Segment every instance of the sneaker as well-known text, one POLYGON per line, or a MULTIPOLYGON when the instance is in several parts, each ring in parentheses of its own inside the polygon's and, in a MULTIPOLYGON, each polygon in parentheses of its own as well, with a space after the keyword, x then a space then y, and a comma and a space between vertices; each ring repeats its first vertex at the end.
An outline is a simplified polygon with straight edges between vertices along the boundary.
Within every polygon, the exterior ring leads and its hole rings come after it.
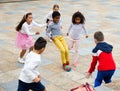
POLYGON ((78 63, 78 61, 75 61, 73 65, 76 67, 77 67, 78 63))
POLYGON ((24 58, 18 58, 18 62, 24 64, 26 62, 22 59, 24 58))
POLYGON ((70 72, 72 68, 68 65, 64 66, 63 65, 63 69, 68 72, 70 72))
POLYGON ((49 39, 49 42, 52 43, 52 41, 53 40, 49 39))

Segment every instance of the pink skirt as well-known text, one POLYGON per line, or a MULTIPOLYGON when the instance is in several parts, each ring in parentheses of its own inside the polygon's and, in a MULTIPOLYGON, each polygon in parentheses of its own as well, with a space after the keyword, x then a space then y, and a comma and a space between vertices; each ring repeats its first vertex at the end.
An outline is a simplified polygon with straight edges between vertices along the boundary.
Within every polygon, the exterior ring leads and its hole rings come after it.
POLYGON ((16 47, 20 48, 21 49, 28 49, 34 45, 34 41, 32 37, 26 34, 24 34, 20 32, 18 32, 15 43, 16 47))

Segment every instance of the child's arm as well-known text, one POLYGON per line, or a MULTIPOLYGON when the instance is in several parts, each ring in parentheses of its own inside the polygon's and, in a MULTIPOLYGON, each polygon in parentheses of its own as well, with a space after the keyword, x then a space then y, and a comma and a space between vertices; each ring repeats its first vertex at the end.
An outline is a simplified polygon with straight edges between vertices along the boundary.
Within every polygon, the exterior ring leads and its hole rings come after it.
POLYGON ((23 70, 23 71, 27 76, 28 78, 34 81, 37 77, 38 79, 39 74, 37 73, 38 74, 34 73, 35 71, 36 66, 37 67, 39 63, 37 62, 31 62, 26 65, 25 66, 23 70))
POLYGON ((70 31, 72 27, 72 24, 71 24, 68 29, 67 34, 68 37, 70 32, 70 31))
POLYGON ((46 35, 50 38, 52 39, 51 33, 50 33, 52 28, 51 27, 50 25, 49 25, 46 31, 46 35))
POLYGON ((97 63, 98 57, 96 56, 92 56, 92 60, 91 65, 88 71, 90 73, 92 73, 95 69, 95 67, 97 63))
POLYGON ((51 16, 53 11, 51 11, 45 16, 44 21, 46 24, 47 19, 51 16))
POLYGON ((97 63, 98 57, 96 56, 92 56, 92 60, 91 65, 87 73, 86 77, 89 78, 94 70, 95 70, 95 67, 97 63))
POLYGON ((30 32, 27 26, 23 25, 22 27, 22 31, 23 29, 27 35, 36 35, 40 33, 38 32, 34 33, 36 32, 30 32))
POLYGON ((83 24, 83 29, 86 36, 87 39, 88 37, 87 32, 83 24))
POLYGON ((48 25, 46 24, 39 24, 34 21, 32 21, 33 25, 35 26, 42 27, 46 27, 48 25))

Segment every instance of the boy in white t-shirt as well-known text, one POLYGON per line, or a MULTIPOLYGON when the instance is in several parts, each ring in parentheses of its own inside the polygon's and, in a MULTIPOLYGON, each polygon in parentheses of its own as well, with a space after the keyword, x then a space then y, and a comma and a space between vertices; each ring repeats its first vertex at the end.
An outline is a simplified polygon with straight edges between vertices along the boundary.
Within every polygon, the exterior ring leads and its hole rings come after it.
POLYGON ((27 54, 25 64, 23 68, 19 77, 18 90, 16 91, 30 91, 28 90, 37 91, 46 91, 45 87, 42 85, 40 81, 41 81, 40 73, 35 69, 40 65, 41 61, 41 55, 40 55, 45 49, 47 43, 45 39, 41 37, 37 39, 34 45, 34 48, 32 52, 31 50, 31 52, 27 54))

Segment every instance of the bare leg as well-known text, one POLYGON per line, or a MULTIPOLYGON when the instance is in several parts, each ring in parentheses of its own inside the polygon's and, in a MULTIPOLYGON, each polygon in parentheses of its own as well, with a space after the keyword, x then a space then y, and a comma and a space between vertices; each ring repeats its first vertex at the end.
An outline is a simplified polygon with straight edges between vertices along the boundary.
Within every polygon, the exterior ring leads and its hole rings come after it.
POLYGON ((31 48, 30 46, 29 52, 33 50, 33 45, 31 48))
POLYGON ((22 50, 20 53, 20 58, 24 58, 23 57, 26 52, 26 50, 22 50))

